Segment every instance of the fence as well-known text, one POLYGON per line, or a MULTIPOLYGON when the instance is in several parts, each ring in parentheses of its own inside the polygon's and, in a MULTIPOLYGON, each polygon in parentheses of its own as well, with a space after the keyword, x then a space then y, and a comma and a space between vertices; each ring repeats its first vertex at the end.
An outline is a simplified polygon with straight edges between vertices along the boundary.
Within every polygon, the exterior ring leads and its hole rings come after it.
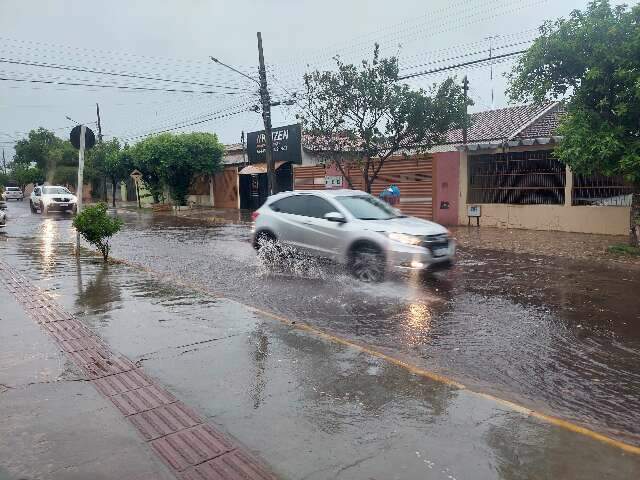
MULTIPOLYGON (((371 188, 371 193, 377 197, 386 187, 392 184, 397 185, 401 192, 399 208, 404 214, 426 219, 433 219, 433 160, 427 156, 415 156, 408 158, 391 158, 386 161, 379 173, 371 188)), ((294 190, 302 190, 325 189, 325 166, 313 166, 298 166, 294 168, 294 190)), ((358 167, 353 164, 347 167, 347 174, 351 179, 354 189, 363 190, 364 184, 361 173, 358 167)), ((343 184, 344 188, 349 188, 345 180, 343 184)))
POLYGON ((519 152, 471 156, 469 158, 469 182, 468 203, 479 203, 518 204, 524 205, 531 204, 564 204, 566 175, 565 166, 552 157, 552 151, 519 152))

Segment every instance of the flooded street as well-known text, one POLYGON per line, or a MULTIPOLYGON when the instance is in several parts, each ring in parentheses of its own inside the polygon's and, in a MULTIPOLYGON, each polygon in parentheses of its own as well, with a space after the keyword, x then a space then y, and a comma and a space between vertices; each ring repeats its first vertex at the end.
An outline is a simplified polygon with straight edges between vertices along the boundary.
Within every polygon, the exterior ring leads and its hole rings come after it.
POLYGON ((73 254, 74 235, 69 217, 33 215, 25 203, 10 203, 8 227, 0 235, 0 258, 29 277, 112 345, 198 407, 291 478, 425 478, 500 478, 632 478, 640 472, 640 457, 567 429, 539 420, 545 414, 634 446, 640 446, 640 267, 462 246, 453 271, 428 277, 392 276, 380 284, 362 284, 335 266, 307 260, 273 271, 260 263, 249 242, 251 224, 241 221, 229 223, 120 211, 126 227, 113 241, 112 256, 125 262, 106 266, 86 251, 78 260, 73 254), (540 417, 522 416, 499 399, 539 412, 540 417), (425 381, 417 371, 428 372, 445 381, 425 381), (290 329, 291 321, 311 326, 312 331, 290 329))

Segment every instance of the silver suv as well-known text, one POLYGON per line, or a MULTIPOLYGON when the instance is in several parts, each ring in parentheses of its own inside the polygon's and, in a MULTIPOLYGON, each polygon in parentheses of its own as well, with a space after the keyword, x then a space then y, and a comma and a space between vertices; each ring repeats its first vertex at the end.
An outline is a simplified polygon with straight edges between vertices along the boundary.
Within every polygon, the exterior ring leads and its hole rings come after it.
POLYGON ((290 245, 304 253, 330 258, 347 266, 356 277, 364 281, 381 281, 387 268, 419 270, 449 268, 453 263, 455 252, 455 243, 446 228, 433 222, 403 215, 399 210, 365 192, 353 190, 318 190, 314 191, 286 192, 270 196, 264 205, 253 214, 255 225, 253 236, 253 245, 257 250, 267 241, 277 241, 290 245))

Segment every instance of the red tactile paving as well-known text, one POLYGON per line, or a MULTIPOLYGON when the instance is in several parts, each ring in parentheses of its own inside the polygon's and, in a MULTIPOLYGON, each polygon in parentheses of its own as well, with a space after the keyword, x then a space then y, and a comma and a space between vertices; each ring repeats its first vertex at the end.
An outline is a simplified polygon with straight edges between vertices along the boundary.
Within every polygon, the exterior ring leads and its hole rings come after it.
POLYGON ((134 415, 130 416, 129 419, 138 429, 143 436, 149 441, 192 427, 196 426, 202 423, 201 419, 192 411, 180 402, 177 402, 172 404, 160 407, 134 415))
POLYGON ((178 471, 183 471, 190 466, 194 466, 212 459, 232 450, 234 448, 232 444, 210 426, 206 425, 200 425, 191 429, 178 432, 150 442, 164 460, 173 468, 178 471))
POLYGON ((94 337, 81 337, 81 338, 70 340, 64 341, 60 341, 60 344, 65 352, 71 353, 72 352, 76 352, 86 350, 98 349, 104 351, 108 351, 108 349, 101 341, 94 337))
POLYGON ((125 357, 120 356, 116 356, 106 351, 97 349, 67 353, 72 357, 76 364, 83 368, 91 379, 95 379, 120 373, 135 369, 135 365, 125 357))
POLYGON ((237 450, 235 450, 187 470, 182 475, 183 480, 274 480, 277 478, 265 469, 256 461, 246 454, 237 450))
POLYGON ((152 384, 151 380, 138 369, 129 371, 93 380, 93 383, 100 392, 107 397, 123 393, 132 390, 147 386, 152 384))
POLYGON ((54 337, 74 363, 85 370, 94 386, 118 408, 132 423, 166 463, 184 480, 272 480, 276 478, 248 454, 240 450, 211 426, 204 423, 196 414, 151 380, 127 358, 113 354, 107 346, 89 329, 60 307, 51 297, 32 285, 29 281, 0 261, 0 272, 7 272, 0 279, 32 318, 54 337))
POLYGON ((170 404, 175 402, 176 400, 173 396, 164 390, 153 385, 144 387, 109 397, 119 410, 126 416, 132 415, 156 408, 161 406, 170 404))

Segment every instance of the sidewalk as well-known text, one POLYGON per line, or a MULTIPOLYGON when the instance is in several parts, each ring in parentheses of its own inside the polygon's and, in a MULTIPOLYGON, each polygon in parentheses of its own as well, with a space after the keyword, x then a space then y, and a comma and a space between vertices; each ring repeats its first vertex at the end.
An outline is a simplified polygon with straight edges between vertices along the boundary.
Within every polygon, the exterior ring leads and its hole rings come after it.
POLYGON ((4 286, 0 285, 0 411, 0 480, 35 479, 51 480, 86 479, 170 480, 174 478, 139 437, 136 431, 84 377, 83 372, 66 358, 54 341, 27 315, 4 286))
POLYGON ((127 358, 115 352, 97 336, 19 273, 0 260, 0 296, 3 312, 2 344, 7 344, 16 336, 15 350, 7 349, 3 363, 10 366, 0 379, 4 395, 0 413, 0 458, 10 460, 4 465, 10 475, 27 475, 31 478, 114 478, 131 480, 180 478, 187 480, 271 480, 275 478, 233 440, 219 432, 127 358), (15 301, 19 302, 32 319, 27 319, 15 301), (168 468, 159 465, 161 459, 168 468))
POLYGON ((461 248, 477 248, 527 254, 583 260, 591 260, 617 263, 640 266, 640 257, 635 257, 618 255, 607 252, 607 247, 616 244, 625 244, 629 241, 627 236, 586 234, 566 232, 495 228, 491 227, 458 226, 450 228, 461 248))

